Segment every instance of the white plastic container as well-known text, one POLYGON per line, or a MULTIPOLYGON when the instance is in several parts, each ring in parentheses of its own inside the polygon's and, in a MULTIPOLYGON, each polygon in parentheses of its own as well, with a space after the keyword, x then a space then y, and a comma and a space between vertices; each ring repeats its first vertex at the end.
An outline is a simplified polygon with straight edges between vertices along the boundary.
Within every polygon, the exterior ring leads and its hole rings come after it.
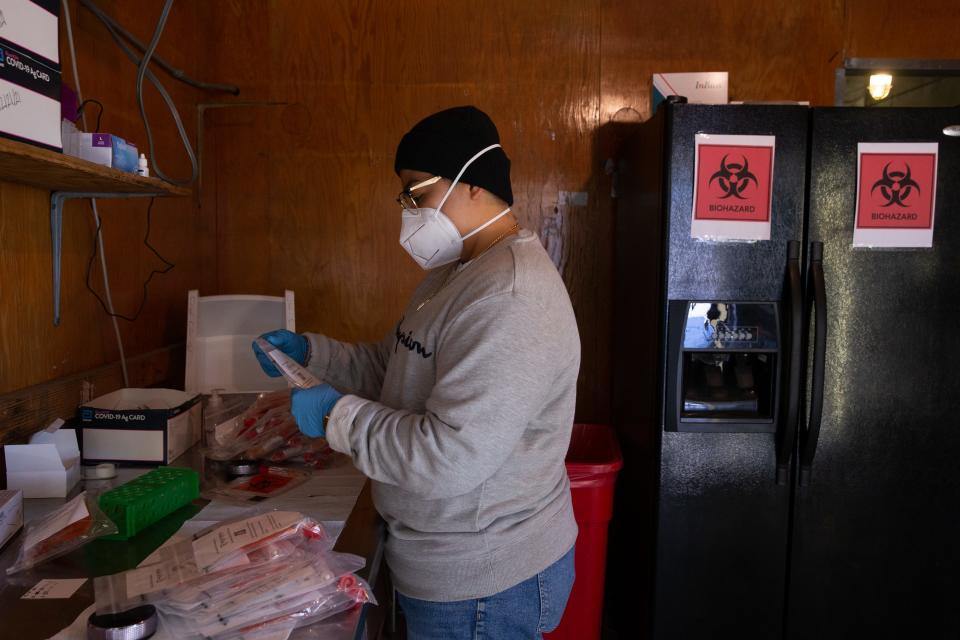
POLYGON ((8 445, 4 447, 7 475, 7 489, 22 489, 23 497, 30 498, 66 497, 70 491, 80 478, 80 453, 76 431, 72 429, 62 429, 58 427, 63 422, 59 420, 45 430, 42 430, 31 436, 29 443, 21 445, 8 445))
POLYGON ((209 446, 215 427, 239 415, 256 400, 257 394, 288 387, 283 377, 271 378, 264 373, 252 350, 252 342, 263 333, 282 328, 295 332, 295 311, 294 292, 286 290, 284 296, 238 295, 199 296, 198 290, 190 290, 188 295, 187 341, 185 387, 188 392, 200 393, 203 398, 203 442, 209 446))
POLYGON ((199 296, 195 289, 188 293, 187 342, 185 386, 186 391, 210 395, 217 388, 220 394, 257 393, 281 389, 287 386, 284 378, 271 378, 264 373, 252 350, 252 342, 262 334, 277 329, 295 330, 294 292, 288 290, 283 297, 241 295, 199 296))

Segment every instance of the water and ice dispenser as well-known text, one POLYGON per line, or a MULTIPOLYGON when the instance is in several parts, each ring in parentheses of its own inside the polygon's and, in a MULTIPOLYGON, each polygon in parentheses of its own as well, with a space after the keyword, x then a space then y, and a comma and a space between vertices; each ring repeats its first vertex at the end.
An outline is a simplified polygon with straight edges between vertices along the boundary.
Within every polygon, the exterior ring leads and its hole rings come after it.
POLYGON ((777 302, 671 301, 666 402, 664 415, 666 429, 673 431, 718 432, 775 432, 780 383, 781 343, 777 302))

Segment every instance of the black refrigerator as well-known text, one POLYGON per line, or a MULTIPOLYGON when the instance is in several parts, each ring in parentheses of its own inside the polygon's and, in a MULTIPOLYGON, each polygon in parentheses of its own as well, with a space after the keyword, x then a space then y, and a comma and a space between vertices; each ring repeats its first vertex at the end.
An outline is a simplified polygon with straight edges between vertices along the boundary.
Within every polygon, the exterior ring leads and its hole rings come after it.
POLYGON ((827 638, 896 637, 960 638, 960 410, 960 333, 960 139, 952 135, 960 124, 960 109, 815 108, 766 105, 691 105, 669 101, 632 137, 621 156, 615 234, 615 349, 614 418, 631 471, 629 485, 619 493, 614 538, 653 542, 617 569, 631 572, 637 597, 649 599, 652 638, 827 638), (856 216, 870 216, 870 196, 901 218, 914 201, 929 202, 933 230, 931 248, 878 247, 853 236, 856 216), (712 237, 697 224, 701 203, 693 195, 710 185, 719 207, 742 212, 751 192, 768 204, 764 239, 712 237), (869 183, 866 143, 936 143, 934 189, 896 157, 869 183), (771 172, 764 174, 734 152, 710 159, 696 140, 727 135, 761 136, 771 141, 771 172))

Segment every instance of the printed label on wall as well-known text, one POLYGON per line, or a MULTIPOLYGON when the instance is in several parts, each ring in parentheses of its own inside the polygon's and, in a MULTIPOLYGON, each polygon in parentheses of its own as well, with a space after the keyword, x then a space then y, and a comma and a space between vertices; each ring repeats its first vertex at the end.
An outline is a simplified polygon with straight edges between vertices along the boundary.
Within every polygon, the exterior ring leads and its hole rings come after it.
POLYGON ((700 133, 695 138, 694 188, 691 237, 702 240, 721 241, 750 241, 770 239, 772 190, 775 142, 775 136, 745 135, 716 135, 700 133))
POLYGON ((858 172, 853 243, 855 247, 912 248, 928 248, 932 246, 938 157, 938 143, 858 143, 858 172))

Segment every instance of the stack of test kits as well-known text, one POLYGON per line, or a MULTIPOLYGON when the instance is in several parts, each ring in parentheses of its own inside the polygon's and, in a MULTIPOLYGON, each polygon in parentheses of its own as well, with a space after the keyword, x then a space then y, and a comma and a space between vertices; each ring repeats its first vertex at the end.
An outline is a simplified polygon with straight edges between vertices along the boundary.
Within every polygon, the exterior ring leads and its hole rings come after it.
POLYGON ((288 630, 318 621, 373 600, 370 588, 353 573, 363 567, 364 561, 358 556, 332 552, 332 541, 319 523, 296 512, 270 511, 220 524, 187 540, 161 548, 150 563, 124 573, 96 578, 94 584, 98 614, 114 614, 147 604, 155 606, 168 633, 176 638, 213 638, 220 640, 251 638, 267 632, 288 630))
POLYGON ((309 438, 301 433, 290 410, 290 390, 283 390, 262 394, 245 412, 214 425, 208 430, 207 445, 203 453, 212 460, 227 461, 237 458, 275 462, 295 461, 316 468, 322 468, 332 460, 333 454, 325 438, 309 438))

